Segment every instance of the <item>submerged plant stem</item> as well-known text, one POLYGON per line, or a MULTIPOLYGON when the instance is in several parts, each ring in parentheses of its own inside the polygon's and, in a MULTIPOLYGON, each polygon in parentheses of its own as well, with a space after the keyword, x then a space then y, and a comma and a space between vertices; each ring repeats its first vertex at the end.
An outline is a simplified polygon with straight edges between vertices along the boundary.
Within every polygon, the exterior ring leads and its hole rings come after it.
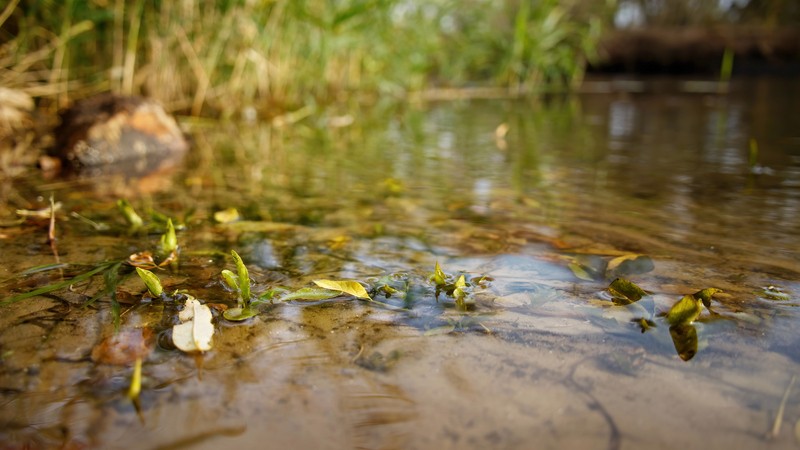
POLYGON ((785 391, 778 409, 772 429, 769 435, 770 438, 774 438, 779 435, 785 409, 786 404, 791 390, 796 380, 796 375, 793 375, 788 386, 785 391))

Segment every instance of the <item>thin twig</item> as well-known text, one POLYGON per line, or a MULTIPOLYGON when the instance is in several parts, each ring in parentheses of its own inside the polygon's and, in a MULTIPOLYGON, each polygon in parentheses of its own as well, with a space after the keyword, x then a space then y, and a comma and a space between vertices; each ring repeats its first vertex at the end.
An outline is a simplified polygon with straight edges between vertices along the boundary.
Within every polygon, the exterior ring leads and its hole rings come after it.
POLYGON ((48 232, 48 241, 54 255, 56 263, 60 263, 60 260, 56 243, 55 228, 55 213, 56 209, 54 199, 54 197, 51 193, 50 200, 50 220, 48 232))

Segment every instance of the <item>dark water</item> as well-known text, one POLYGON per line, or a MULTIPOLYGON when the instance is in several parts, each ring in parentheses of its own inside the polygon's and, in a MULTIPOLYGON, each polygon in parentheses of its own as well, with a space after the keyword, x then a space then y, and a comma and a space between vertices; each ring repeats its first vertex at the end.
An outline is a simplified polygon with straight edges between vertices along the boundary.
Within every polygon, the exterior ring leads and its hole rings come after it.
POLYGON ((114 332, 112 306, 101 277, 2 307, 0 319, 0 435, 9 448, 212 448, 220 446, 301 448, 793 448, 800 411, 800 386, 789 387, 800 366, 796 309, 800 293, 800 82, 759 78, 735 83, 727 95, 688 93, 684 83, 649 84, 656 92, 595 94, 521 101, 460 101, 352 111, 318 111, 293 124, 273 128, 262 124, 190 123, 194 151, 180 170, 146 179, 44 180, 38 175, 3 182, 2 295, 5 299, 158 246, 160 231, 129 233, 114 203, 125 197, 142 213, 152 208, 186 225, 178 234, 182 257, 176 269, 157 271, 167 290, 184 289, 208 303, 235 305, 235 297, 220 286, 220 270, 234 268, 228 251, 239 251, 250 269, 256 294, 277 286, 298 290, 316 279, 354 279, 373 289, 388 282, 407 294, 373 295, 383 305, 344 297, 323 301, 259 305, 257 317, 237 324, 215 314, 214 349, 197 358, 165 345, 179 307, 175 302, 141 299, 145 288, 127 265, 119 266, 120 329, 152 332, 158 345, 144 357, 139 412, 126 396, 133 366, 96 363, 91 351, 114 332), (710 287, 724 290, 678 338, 661 315, 683 296, 710 287), (63 205, 57 217, 59 267, 20 275, 26 269, 57 262, 46 240, 47 220, 15 221, 14 210, 44 208, 51 193, 63 205), (471 284, 466 309, 435 289, 429 277, 437 260, 449 276, 464 274, 471 284), (631 306, 615 306, 605 289, 616 276, 624 276, 652 293, 631 306), (214 212, 236 207, 242 219, 225 225, 214 221, 214 212), (770 437, 786 392, 777 434, 770 437), (649 320, 653 327, 642 333, 639 319, 649 320), (97 229, 73 213, 99 224, 97 229))

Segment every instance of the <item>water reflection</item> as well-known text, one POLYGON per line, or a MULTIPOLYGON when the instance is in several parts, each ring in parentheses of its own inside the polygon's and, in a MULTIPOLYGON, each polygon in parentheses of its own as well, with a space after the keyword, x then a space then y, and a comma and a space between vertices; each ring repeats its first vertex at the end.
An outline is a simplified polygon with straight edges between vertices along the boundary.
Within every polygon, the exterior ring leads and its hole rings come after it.
MULTIPOLYGON (((800 124, 791 104, 759 84, 747 84, 727 98, 679 94, 571 97, 521 101, 459 102, 356 114, 350 127, 322 128, 301 123, 292 128, 228 124, 195 131, 197 146, 185 169, 170 179, 173 189, 130 198, 134 204, 186 219, 187 229, 179 235, 184 258, 178 272, 162 274, 171 288, 189 289, 207 302, 234 303, 216 279, 232 247, 249 263, 256 293, 278 285, 294 290, 320 278, 353 278, 368 285, 392 275, 405 296, 380 295, 389 308, 345 298, 263 306, 257 318, 237 325, 218 318, 215 346, 198 370, 195 360, 170 349, 160 348, 146 360, 141 423, 122 398, 128 370, 97 366, 84 358, 99 339, 98 322, 111 329, 107 299, 86 310, 79 306, 104 286, 91 284, 13 305, 0 317, 0 395, 7 406, 0 413, 3 439, 54 447, 68 444, 217 447, 220 443, 253 447, 267 441, 285 447, 517 447, 535 443, 555 448, 691 445, 712 436, 719 446, 756 447, 763 445, 764 418, 773 412, 787 373, 798 370, 795 305, 800 286, 800 231, 797 227, 800 141, 792 140, 800 124), (671 328, 661 315, 683 296, 711 286, 726 291, 713 306, 718 316, 701 315, 702 324, 671 328), (473 288, 470 307, 459 308, 445 293, 436 298, 429 276, 437 260, 453 278, 492 280, 473 288), (602 295, 616 275, 632 279, 650 294, 624 306, 602 295), (748 139, 755 135, 761 145, 760 162, 774 173, 752 173, 748 161, 748 139), (237 223, 215 224, 214 213, 234 206, 243 217, 237 223), (41 419, 55 436, 37 441, 35 423, 41 419), (505 145, 497 145, 496 129, 506 123, 505 145), (54 412, 67 402, 74 408, 62 417, 54 412), (91 415, 91 427, 75 423, 91 415)), ((39 184, 6 195, 6 204, 37 190, 54 190, 68 209, 110 226, 101 234, 78 220, 59 221, 61 255, 72 264, 121 258, 158 242, 158 235, 126 235, 104 196, 82 195, 82 185, 39 184)), ((22 269, 51 262, 35 225, 3 228, 6 264, 22 269)), ((38 277, 12 278, 14 268, 5 267, 6 289, 18 292, 43 283, 38 277)), ((132 302, 122 317, 122 327, 136 327, 149 306, 132 302)), ((164 314, 149 326, 169 328, 171 305, 164 314)), ((132 283, 123 289, 135 300, 142 286, 132 283)))

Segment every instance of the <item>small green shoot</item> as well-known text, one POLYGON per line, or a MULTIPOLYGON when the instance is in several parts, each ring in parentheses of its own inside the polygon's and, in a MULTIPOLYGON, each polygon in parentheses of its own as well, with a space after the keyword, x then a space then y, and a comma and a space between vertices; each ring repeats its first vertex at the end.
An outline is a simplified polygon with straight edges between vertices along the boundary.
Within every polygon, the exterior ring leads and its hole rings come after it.
POLYGON ((165 232, 161 237, 160 244, 160 250, 162 254, 167 255, 171 255, 175 253, 178 249, 178 245, 176 233, 175 228, 171 219, 167 219, 167 228, 165 232))
POLYGON ((231 254, 234 259, 236 265, 238 276, 238 289, 240 296, 240 306, 245 307, 249 306, 251 294, 251 279, 250 281, 248 270, 240 256, 235 250, 231 250, 231 254))
POLYGON ((465 305, 465 298, 467 294, 466 289, 467 285, 466 283, 465 276, 461 275, 458 279, 455 284, 455 288, 453 292, 454 297, 457 305, 463 308, 465 305))
POLYGON ((707 288, 699 291, 691 295, 697 299, 701 300, 706 308, 710 308, 711 304, 712 297, 719 292, 724 292, 720 289, 714 288, 707 288))
POLYGON ((446 284, 446 276, 441 267, 438 261, 435 264, 435 268, 434 273, 430 276, 430 280, 434 282, 434 283, 438 288, 446 284))
POLYGON ((117 206, 120 211, 131 229, 135 230, 141 228, 144 224, 143 220, 135 210, 128 200, 122 199, 117 201, 117 206))
POLYGON ((161 297, 163 293, 163 288, 157 275, 150 271, 136 266, 136 271, 147 287, 150 294, 157 298, 161 297))
POLYGON ((231 271, 224 268, 221 273, 225 286, 234 291, 238 293, 239 289, 238 276, 231 271))
POLYGON ((699 316, 702 310, 701 307, 701 300, 696 298, 692 295, 685 295, 676 303, 671 307, 666 316, 667 322, 672 326, 688 325, 695 321, 699 316))

